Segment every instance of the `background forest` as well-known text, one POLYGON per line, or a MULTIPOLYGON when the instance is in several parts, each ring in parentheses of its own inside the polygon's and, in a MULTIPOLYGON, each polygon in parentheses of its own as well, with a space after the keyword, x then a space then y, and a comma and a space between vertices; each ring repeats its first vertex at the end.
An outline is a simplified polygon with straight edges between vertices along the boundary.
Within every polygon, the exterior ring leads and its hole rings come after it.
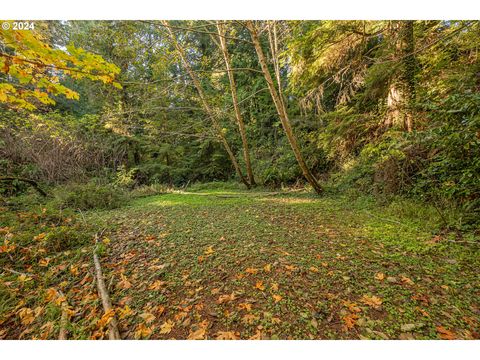
MULTIPOLYGON (((36 87, 6 60, 18 50, 10 47, 7 38, 2 43, 1 131, 0 135, 1 173, 31 179, 50 185, 80 182, 110 183, 129 188, 152 184, 179 186, 200 182, 236 180, 273 187, 303 184, 304 178, 285 134, 258 60, 247 24, 240 22, 177 21, 170 24, 148 21, 50 21, 36 24, 35 34, 53 49, 83 49, 115 65, 118 84, 113 86, 103 79, 81 78, 61 69, 50 70, 54 82, 70 90, 66 94, 57 89, 39 97, 24 94, 21 102, 9 93, 8 85, 17 88, 17 93, 36 87), (228 74, 233 76, 236 101, 232 101, 231 85, 228 74), (193 73, 204 94, 199 94, 189 71, 193 73), (230 156, 222 145, 224 140, 234 153, 230 156), (211 114, 205 112, 202 98, 208 102, 211 114), (236 159, 240 168, 236 173, 231 156, 236 159), (223 49, 227 52, 229 72, 225 65, 223 49)), ((413 196, 436 204, 460 209, 462 226, 480 219, 480 157, 480 100, 479 23, 475 21, 263 21, 254 24, 277 90, 286 109, 305 164, 329 191, 361 191, 385 199, 392 195, 413 196)), ((3 194, 12 194, 24 190, 25 183, 13 182, 2 187, 3 194)))
MULTIPOLYGON (((276 187, 305 183, 302 173, 287 139, 263 74, 246 24, 241 22, 180 21, 169 24, 147 21, 52 21, 37 24, 35 31, 39 39, 54 49, 83 49, 115 65, 118 84, 114 87, 103 79, 81 78, 61 69, 50 70, 54 83, 71 90, 66 94, 57 89, 40 98, 26 94, 21 102, 9 93, 9 86, 14 86, 18 92, 36 88, 6 61, 19 50, 10 47, 7 38, 2 43, 1 131, 0 136, 1 170, 3 174, 32 179, 48 185, 86 182, 111 183, 130 188, 152 184, 183 186, 197 182, 240 180, 254 184, 276 187), (237 174, 221 139, 226 139, 240 168, 237 174), (183 64, 174 43, 180 46, 190 71, 183 64), (204 94, 199 95, 189 72, 193 73, 204 94), (228 74, 233 76, 236 100, 232 102, 231 86, 228 74), (227 51, 230 71, 226 71, 222 48, 227 51), (201 96, 208 102, 212 115, 204 111, 201 96), (236 110, 242 123, 240 132, 236 110), (216 124, 209 120, 214 115, 216 124)), ((254 24, 270 70, 307 166, 329 191, 360 191, 384 198, 396 194, 424 199, 436 204, 461 209, 461 226, 479 219, 480 197, 479 163, 480 125, 480 99, 479 24, 475 21, 265 21, 254 24)), ((25 183, 15 182, 2 187, 3 194, 12 194, 24 190, 25 183)))

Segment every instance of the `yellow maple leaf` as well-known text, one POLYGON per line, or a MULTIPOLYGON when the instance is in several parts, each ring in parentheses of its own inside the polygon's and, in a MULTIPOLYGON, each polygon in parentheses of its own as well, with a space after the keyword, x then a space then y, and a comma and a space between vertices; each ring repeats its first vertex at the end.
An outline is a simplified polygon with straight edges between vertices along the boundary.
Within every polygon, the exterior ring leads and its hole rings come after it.
POLYGON ((118 309, 119 314, 119 318, 122 319, 130 316, 133 315, 134 311, 127 305, 124 306, 126 307, 118 309))
POLYGON ((381 306, 382 302, 382 299, 376 296, 372 296, 364 295, 361 299, 360 301, 365 304, 374 308, 377 309, 381 306))
POLYGON ((254 287, 259 290, 263 291, 265 290, 265 286, 263 285, 263 281, 257 281, 254 287))
POLYGON ((312 272, 317 273, 319 272, 318 268, 317 268, 313 266, 312 266, 308 269, 312 272))
POLYGON ((271 270, 271 264, 268 264, 264 266, 264 271, 266 272, 270 272, 271 270))
POLYGON ((257 273, 259 270, 255 268, 247 268, 245 271, 246 273, 251 274, 252 274, 252 275, 257 273))
POLYGON ((136 339, 145 338, 146 338, 152 334, 154 327, 147 327, 144 323, 140 323, 137 327, 134 335, 136 339))
POLYGON ((275 302, 276 303, 277 303, 282 300, 282 296, 275 294, 272 295, 272 296, 275 302))
POLYGON ((260 340, 262 339, 262 335, 261 331, 257 329, 256 333, 252 336, 249 338, 247 339, 252 340, 260 340))
POLYGON ((39 262, 39 266, 43 267, 47 267, 51 259, 49 258, 43 258, 45 259, 41 259, 39 262))
POLYGON ((210 255, 214 253, 213 246, 209 246, 205 251, 204 254, 206 255, 210 255))
POLYGON ((161 287, 167 283, 164 281, 157 280, 150 284, 148 288, 150 290, 159 291, 161 287))
POLYGON ((252 304, 250 303, 240 303, 238 306, 239 309, 242 310, 251 311, 252 307, 252 304))
POLYGON ((156 317, 153 314, 149 313, 143 313, 139 315, 145 322, 146 323, 148 324, 154 321, 156 317))
POLYGON ((296 267, 293 265, 285 265, 285 269, 288 271, 292 271, 296 270, 296 267))
POLYGON ((37 235, 33 238, 33 239, 38 241, 44 239, 46 237, 46 233, 41 233, 37 235))
POLYGON ((233 292, 229 295, 222 295, 218 298, 217 303, 220 304, 228 302, 235 300, 235 293, 233 292))
POLYGON ((97 324, 98 327, 102 328, 111 322, 112 319, 115 315, 115 310, 113 309, 111 309, 106 312, 103 315, 98 321, 97 324))
POLYGON ((272 283, 271 285, 271 289, 274 291, 278 291, 279 287, 278 283, 272 283))
POLYGON ((385 274, 380 272, 375 274, 375 279, 380 281, 384 280, 385 276, 385 274))
POLYGON ((166 334, 170 333, 173 327, 174 327, 174 323, 170 320, 165 321, 160 327, 160 334, 166 334))
POLYGON ((24 325, 28 325, 32 323, 35 319, 34 311, 31 309, 26 307, 19 309, 18 314, 19 316, 22 324, 24 325))

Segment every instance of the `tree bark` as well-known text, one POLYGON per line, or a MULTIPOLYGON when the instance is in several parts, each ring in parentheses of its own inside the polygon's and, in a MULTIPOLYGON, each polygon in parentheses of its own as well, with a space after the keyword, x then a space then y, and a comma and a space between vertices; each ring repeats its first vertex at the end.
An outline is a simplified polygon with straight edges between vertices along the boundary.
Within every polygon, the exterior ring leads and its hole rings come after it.
POLYGON ((207 100, 203 89, 196 75, 187 60, 183 49, 178 42, 168 22, 164 20, 160 20, 168 32, 172 42, 184 65, 198 93, 205 111, 212 122, 213 127, 220 139, 225 149, 226 150, 240 180, 245 184, 247 188, 250 188, 250 184, 243 175, 241 169, 229 144, 223 133, 219 123, 214 113, 207 100))
POLYGON ((289 120, 285 105, 281 98, 282 95, 278 93, 269 70, 266 59, 261 46, 257 31, 253 22, 247 20, 246 25, 250 33, 260 64, 272 98, 286 135, 298 163, 304 176, 313 188, 316 193, 320 194, 324 191, 307 166, 301 152, 289 120))
POLYGON ((246 134, 245 126, 238 103, 238 100, 236 86, 234 75, 230 63, 230 58, 227 47, 225 37, 225 31, 224 27, 221 22, 217 21, 216 24, 219 37, 220 47, 223 54, 226 69, 229 80, 232 99, 233 104, 239 130, 241 137, 246 168, 248 180, 251 186, 255 186, 257 184, 255 182, 251 164, 248 144, 246 134))

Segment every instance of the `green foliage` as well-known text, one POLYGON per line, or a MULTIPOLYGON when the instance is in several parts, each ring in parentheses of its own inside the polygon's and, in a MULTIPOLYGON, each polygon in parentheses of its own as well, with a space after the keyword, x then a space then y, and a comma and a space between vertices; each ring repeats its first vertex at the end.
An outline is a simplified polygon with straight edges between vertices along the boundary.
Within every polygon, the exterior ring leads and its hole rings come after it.
POLYGON ((111 209, 123 206, 128 200, 128 195, 120 188, 110 185, 102 185, 90 182, 86 184, 72 184, 56 188, 54 194, 54 204, 60 208, 70 208, 79 210, 102 209, 111 209))

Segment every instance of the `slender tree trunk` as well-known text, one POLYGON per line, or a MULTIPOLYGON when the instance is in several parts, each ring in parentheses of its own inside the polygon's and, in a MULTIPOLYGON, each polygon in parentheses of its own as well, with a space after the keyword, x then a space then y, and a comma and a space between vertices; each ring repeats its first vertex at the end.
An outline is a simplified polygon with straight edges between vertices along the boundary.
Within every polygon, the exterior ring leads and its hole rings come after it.
POLYGON ((395 39, 393 43, 395 56, 401 59, 401 65, 400 72, 396 78, 391 82, 387 99, 387 115, 385 121, 385 125, 390 126, 396 125, 403 128, 409 132, 413 131, 414 126, 413 115, 413 107, 415 99, 415 76, 416 64, 413 26, 415 21, 399 21, 394 23, 392 31, 392 35, 395 39))
POLYGON ((183 49, 178 42, 168 22, 164 20, 160 20, 168 32, 172 42, 176 49, 198 93, 205 111, 212 122, 213 127, 220 139, 241 181, 245 184, 247 188, 250 188, 250 184, 243 175, 240 167, 230 146, 225 137, 214 113, 207 100, 203 89, 195 73, 188 62, 183 49))
POLYGON ((238 100, 236 86, 234 75, 230 65, 230 58, 224 35, 225 35, 225 31, 224 27, 221 23, 217 21, 217 29, 220 43, 220 47, 222 51, 229 80, 232 100, 242 142, 244 158, 245 160, 247 174, 250 185, 255 186, 256 184, 255 182, 251 164, 249 150, 246 133, 245 126, 238 103, 238 100))
POLYGON ((261 46, 257 31, 253 22, 247 20, 246 25, 250 33, 260 64, 272 98, 286 135, 294 154, 303 174, 306 179, 317 193, 320 194, 324 191, 307 166, 301 153, 295 136, 292 129, 285 105, 281 97, 277 91, 269 69, 268 68, 267 62, 261 46))

